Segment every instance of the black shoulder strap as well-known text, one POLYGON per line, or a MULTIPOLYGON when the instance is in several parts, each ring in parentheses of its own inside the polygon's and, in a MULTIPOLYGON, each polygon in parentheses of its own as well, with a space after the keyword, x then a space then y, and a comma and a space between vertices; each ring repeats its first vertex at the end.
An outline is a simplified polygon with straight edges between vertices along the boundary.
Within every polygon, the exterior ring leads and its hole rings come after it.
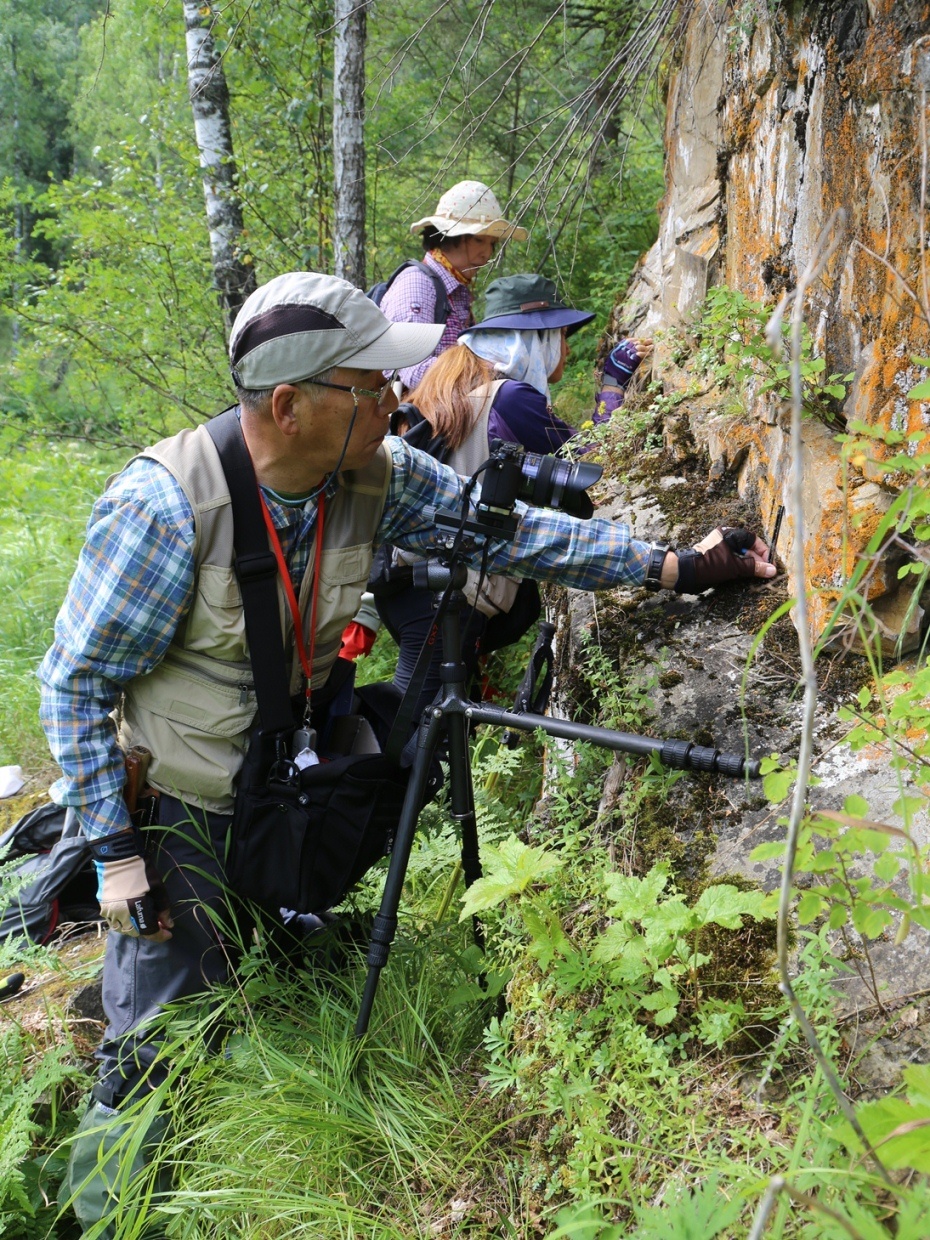
POLYGON ((250 656, 262 730, 268 734, 293 728, 294 722, 289 693, 277 590, 277 561, 269 547, 253 464, 243 437, 237 409, 231 408, 211 420, 205 426, 217 448, 231 496, 234 525, 235 569, 241 591, 250 656))
POLYGON ((404 270, 413 267, 419 268, 424 274, 428 276, 434 285, 436 296, 434 316, 434 323, 446 323, 451 312, 451 306, 446 288, 439 274, 420 260, 407 259, 390 276, 385 287, 385 293, 404 270))

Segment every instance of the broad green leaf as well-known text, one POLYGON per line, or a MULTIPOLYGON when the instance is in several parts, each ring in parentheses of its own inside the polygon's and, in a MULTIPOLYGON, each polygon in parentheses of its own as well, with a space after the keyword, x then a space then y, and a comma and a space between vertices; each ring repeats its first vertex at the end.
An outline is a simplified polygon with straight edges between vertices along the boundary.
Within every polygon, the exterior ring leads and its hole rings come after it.
MULTIPOLYGON (((609 925, 599 936, 592 952, 592 958, 597 961, 608 962, 618 957, 627 955, 631 948, 631 944, 640 938, 627 923, 620 922, 609 925)), ((641 956, 643 948, 639 949, 641 956)))
POLYGON ((695 906, 698 926, 713 922, 730 929, 738 929, 742 924, 742 915, 748 915, 758 919, 763 915, 762 908, 765 897, 762 891, 741 890, 728 884, 715 884, 706 888, 701 894, 695 906))
POLYGON ((523 920, 531 937, 530 952, 537 959, 542 970, 546 971, 555 956, 564 954, 571 945, 554 910, 537 908, 531 904, 522 910, 523 920))
POLYGON ((930 399, 930 380, 924 380, 908 391, 907 398, 911 400, 925 400, 930 399))
POLYGON ((907 1097, 914 1105, 926 1107, 930 1114, 930 1065, 926 1064, 910 1065, 903 1069, 902 1076, 906 1086, 907 1097))
POLYGON ((606 878, 604 886, 606 894, 612 905, 612 912, 625 916, 635 916, 644 909, 649 909, 657 903, 668 882, 668 874, 663 866, 658 865, 653 867, 645 877, 641 878, 612 872, 606 878))
POLYGON ((858 1108, 856 1113, 865 1134, 886 1166, 893 1168, 910 1167, 922 1172, 930 1172, 930 1105, 914 1104, 900 1097, 888 1097, 858 1108))
POLYGON ((761 844, 752 850, 750 857, 750 861, 763 861, 783 856, 785 852, 786 844, 785 840, 778 840, 761 844))
POLYGON ((795 771, 782 769, 771 772, 763 777, 763 790, 766 797, 771 803, 778 804, 786 798, 795 781, 795 771))
POLYGON ((868 804, 861 796, 855 795, 850 795, 845 798, 844 803, 844 809, 846 813, 854 817, 860 818, 864 818, 868 815, 869 809, 868 804))
POLYGON ((655 942, 658 938, 673 937, 693 927, 696 923, 693 913, 685 904, 680 896, 663 902, 652 909, 645 908, 640 911, 639 919, 648 942, 655 942))
POLYGON ((825 902, 820 896, 813 892, 805 891, 798 903, 797 915, 799 922, 803 925, 809 924, 822 912, 825 902))
POLYGON ((855 903, 852 909, 852 919, 854 927, 866 938, 876 938, 892 921, 892 915, 886 908, 874 908, 862 903, 855 903))
POLYGON ((828 919, 828 925, 830 929, 838 929, 846 924, 848 917, 848 908, 843 904, 836 903, 831 907, 828 919))
POLYGON ((516 837, 509 837, 496 847, 490 847, 485 850, 485 875, 479 879, 465 892, 460 920, 498 905, 509 897, 520 893, 563 866, 563 858, 543 847, 528 846, 516 837))
POLYGON ((886 882, 891 882, 897 875, 903 859, 900 855, 890 851, 886 851, 876 859, 873 869, 875 876, 886 882))

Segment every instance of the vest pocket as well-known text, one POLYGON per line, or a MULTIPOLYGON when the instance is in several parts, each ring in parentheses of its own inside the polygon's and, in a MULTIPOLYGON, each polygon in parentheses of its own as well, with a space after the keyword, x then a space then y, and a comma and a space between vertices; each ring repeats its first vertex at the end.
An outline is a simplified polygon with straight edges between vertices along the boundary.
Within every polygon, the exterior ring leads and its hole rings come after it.
POLYGON ((246 640, 240 588, 233 569, 204 563, 199 570, 196 590, 186 622, 184 648, 192 652, 209 654, 211 658, 229 662, 240 662, 246 659, 246 640))
POLYGON ((239 769, 258 708, 248 666, 224 668, 222 672, 184 666, 170 657, 150 673, 135 680, 126 687, 123 711, 126 736, 153 752, 148 776, 153 785, 222 813, 231 811, 233 780, 239 769))

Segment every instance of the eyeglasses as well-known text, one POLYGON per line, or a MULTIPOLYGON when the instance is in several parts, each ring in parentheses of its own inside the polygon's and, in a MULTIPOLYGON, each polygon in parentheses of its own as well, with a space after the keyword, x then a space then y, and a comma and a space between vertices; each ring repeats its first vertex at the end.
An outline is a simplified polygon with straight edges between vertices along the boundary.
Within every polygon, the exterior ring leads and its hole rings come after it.
POLYGON ((303 381, 314 385, 351 393, 356 404, 359 397, 367 397, 375 400, 380 405, 396 380, 398 373, 395 369, 380 389, 373 390, 352 386, 341 385, 317 380, 311 378, 303 381))

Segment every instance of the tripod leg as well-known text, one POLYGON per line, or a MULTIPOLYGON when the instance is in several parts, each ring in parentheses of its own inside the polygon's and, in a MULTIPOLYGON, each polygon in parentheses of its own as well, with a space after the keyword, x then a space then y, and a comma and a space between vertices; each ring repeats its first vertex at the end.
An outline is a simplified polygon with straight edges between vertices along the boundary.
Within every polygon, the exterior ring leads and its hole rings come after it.
POLYGON ((355 1029, 355 1036, 360 1039, 367 1030, 381 969, 385 966, 396 933, 398 909, 417 822, 425 794, 429 771, 445 721, 442 716, 431 711, 428 718, 420 724, 414 761, 393 847, 386 881, 378 914, 375 918, 367 957, 368 971, 355 1029))
MULTIPOLYGON (((467 888, 481 876, 481 869, 473 787, 468 749, 468 728, 464 713, 456 712, 447 714, 446 723, 449 745, 450 793, 451 815, 460 828, 462 869, 467 888)), ((478 919, 473 918, 474 938, 479 947, 484 948, 483 930, 478 919)))

